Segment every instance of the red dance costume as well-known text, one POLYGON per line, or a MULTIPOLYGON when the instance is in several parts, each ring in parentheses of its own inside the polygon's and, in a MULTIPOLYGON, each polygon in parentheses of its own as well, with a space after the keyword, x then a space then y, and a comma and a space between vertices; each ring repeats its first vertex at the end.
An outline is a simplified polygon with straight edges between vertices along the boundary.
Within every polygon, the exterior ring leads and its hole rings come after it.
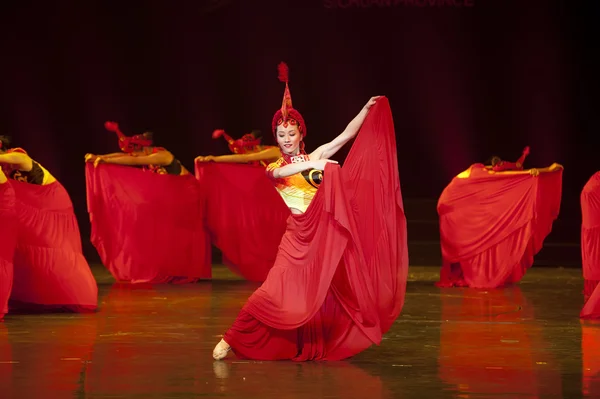
POLYGON ((196 162, 195 172, 205 197, 205 225, 210 234, 212 243, 222 251, 224 264, 235 273, 250 281, 264 282, 276 258, 278 246, 285 231, 287 218, 290 212, 272 186, 271 181, 266 177, 264 166, 227 163, 196 162))
POLYGON ((584 295, 586 299, 590 297, 594 291, 600 280, 600 172, 597 172, 591 177, 582 190, 580 198, 582 215, 581 240, 582 265, 584 281, 584 295))
MULTIPOLYGON (((14 278, 9 307, 18 311, 55 311, 86 312, 95 311, 97 307, 97 285, 82 251, 80 233, 70 197, 64 187, 57 181, 51 181, 51 175, 38 163, 32 160, 33 168, 28 172, 13 170, 10 174, 11 178, 10 183, 15 192, 16 230, 16 249, 14 255, 14 278)), ((9 150, 27 154, 24 150, 18 148, 9 150)))
MULTIPOLYGON (((213 244, 222 251, 224 264, 235 273, 250 281, 263 282, 274 263, 279 243, 286 228, 286 220, 290 213, 265 174, 265 161, 247 164, 202 162, 196 161, 195 172, 205 197, 205 222, 213 244)), ((215 130, 213 138, 225 137, 233 154, 246 154, 259 152, 265 148, 260 145, 260 140, 250 133, 235 141, 224 130, 215 130)))
POLYGON ((8 181, 0 185, 0 321, 8 311, 8 303, 12 288, 14 268, 13 265, 14 254, 17 240, 17 225, 15 198, 15 192, 11 184, 10 179, 8 181))
POLYGON ((584 295, 586 302, 580 314, 581 319, 600 319, 600 289, 598 283, 600 279, 600 172, 596 172, 590 179, 583 188, 581 195, 582 220, 581 237, 582 263, 584 282, 584 295))
MULTIPOLYGON (((275 180, 276 187, 287 203, 307 211, 301 215, 290 214, 274 265, 262 286, 250 297, 224 338, 238 357, 261 360, 291 359, 295 361, 318 360, 341 360, 352 356, 381 341, 383 334, 388 331, 403 307, 408 267, 406 225, 399 181, 394 128, 388 100, 382 97, 372 107, 342 168, 328 163, 323 176, 323 181, 318 189, 312 185, 318 182, 310 172, 275 180)), ((286 92, 282 109, 273 117, 274 128, 283 123, 297 124, 301 133, 306 135, 306 128, 299 112, 292 108, 285 76, 286 92)), ((289 162, 296 162, 305 160, 303 154, 298 157, 285 157, 267 168, 271 171, 289 162)))
MULTIPOLYGON (((91 240, 105 265, 117 281, 136 283, 187 283, 211 277, 210 241, 203 228, 203 199, 196 179, 190 173, 182 174, 183 168, 175 158, 169 166, 145 166, 141 168, 107 164, 101 164, 96 167, 89 162, 86 166, 86 180, 88 207, 92 227, 91 240)), ((115 123, 107 122, 106 129, 117 132, 121 151, 131 154, 135 150, 151 145, 152 141, 145 135, 127 137, 122 134, 115 123)))
POLYGON ((553 172, 543 173, 536 177, 528 174, 492 173, 482 164, 474 164, 466 171, 454 178, 441 194, 438 204, 442 253, 442 267, 438 287, 466 286, 477 288, 495 288, 520 281, 528 268, 532 266, 534 255, 541 250, 544 240, 551 230, 553 222, 558 216, 561 202, 562 169, 553 172))

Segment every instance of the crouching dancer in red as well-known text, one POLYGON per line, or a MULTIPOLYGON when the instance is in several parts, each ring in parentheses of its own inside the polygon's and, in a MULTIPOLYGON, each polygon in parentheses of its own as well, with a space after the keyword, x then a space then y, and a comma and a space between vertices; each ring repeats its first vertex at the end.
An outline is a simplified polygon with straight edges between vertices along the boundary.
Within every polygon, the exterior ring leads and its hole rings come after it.
POLYGON ((103 155, 86 154, 86 181, 88 208, 91 224, 91 242, 97 250, 103 263, 117 281, 138 284, 157 284, 162 283, 183 284, 211 278, 210 242, 203 223, 203 198, 197 181, 171 152, 161 147, 154 147, 151 132, 126 137, 115 122, 106 122, 104 128, 117 134, 119 146, 122 152, 103 155))
POLYGON ((305 123, 299 112, 293 108, 288 86, 287 65, 280 64, 280 80, 286 83, 283 104, 273 117, 272 128, 282 152, 282 158, 267 167, 267 172, 291 212, 275 263, 261 287, 250 297, 234 323, 212 352, 216 360, 224 358, 230 349, 240 358, 263 360, 341 360, 352 356, 381 341, 383 334, 389 330, 403 307, 408 267, 405 220, 398 173, 394 128, 388 100, 384 97, 373 97, 337 138, 308 154, 304 151, 305 123), (328 158, 358 134, 342 169, 328 158))
POLYGON ((28 155, 26 151, 20 148, 8 148, 6 138, 2 136, 0 150, 0 162, 15 192, 15 207, 18 228, 16 235, 17 242, 14 257, 14 280, 9 305, 11 310, 32 312, 51 311, 86 312, 97 310, 97 285, 82 251, 80 234, 72 203, 66 190, 46 169, 28 155))
POLYGON ((533 264, 534 257, 541 249, 546 238, 550 233, 560 210, 562 187, 562 165, 555 163, 548 167, 523 170, 523 162, 529 151, 528 146, 516 163, 503 161, 496 157, 492 158, 491 165, 474 164, 454 178, 441 194, 437 208, 439 218, 442 255, 442 267, 440 273, 440 280, 436 285, 440 287, 465 287, 491 289, 518 283, 533 264))

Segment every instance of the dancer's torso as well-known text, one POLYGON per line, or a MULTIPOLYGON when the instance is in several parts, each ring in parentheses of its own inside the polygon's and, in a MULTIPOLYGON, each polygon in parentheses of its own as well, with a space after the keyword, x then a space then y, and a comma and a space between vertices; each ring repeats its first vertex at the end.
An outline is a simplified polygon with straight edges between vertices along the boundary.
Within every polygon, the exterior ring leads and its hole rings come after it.
POLYGON ((169 165, 147 165, 142 167, 142 169, 158 174, 181 175, 189 173, 175 157, 169 165))
POLYGON ((32 159, 32 166, 31 170, 27 171, 17 169, 13 169, 9 172, 8 177, 14 180, 27 183, 39 185, 46 185, 52 183, 56 180, 45 168, 38 163, 32 159))
MULTIPOLYGON (((273 180, 275 187, 288 207, 293 210, 297 210, 304 214, 315 195, 323 179, 323 173, 319 170, 310 169, 293 175, 273 180)), ((266 170, 271 171, 284 166, 289 163, 282 157, 275 162, 268 165, 266 170)), ((291 157, 291 163, 304 162, 309 160, 308 155, 300 155, 295 157, 291 157)))
MULTIPOLYGON (((143 170, 158 174, 180 175, 184 175, 189 173, 183 166, 180 161, 173 156, 171 163, 167 165, 148 165, 140 166, 143 170)), ((152 149, 152 153, 156 153, 160 151, 167 151, 163 148, 159 147, 155 147, 152 149)))

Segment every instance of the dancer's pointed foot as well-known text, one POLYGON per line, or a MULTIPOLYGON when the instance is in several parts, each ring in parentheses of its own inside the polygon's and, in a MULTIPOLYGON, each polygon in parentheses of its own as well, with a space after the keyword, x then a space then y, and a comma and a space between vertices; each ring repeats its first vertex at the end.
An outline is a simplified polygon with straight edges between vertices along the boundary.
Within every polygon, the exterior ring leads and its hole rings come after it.
POLYGON ((216 360, 221 360, 226 357, 231 348, 226 342, 222 339, 215 347, 213 351, 213 358, 216 360))

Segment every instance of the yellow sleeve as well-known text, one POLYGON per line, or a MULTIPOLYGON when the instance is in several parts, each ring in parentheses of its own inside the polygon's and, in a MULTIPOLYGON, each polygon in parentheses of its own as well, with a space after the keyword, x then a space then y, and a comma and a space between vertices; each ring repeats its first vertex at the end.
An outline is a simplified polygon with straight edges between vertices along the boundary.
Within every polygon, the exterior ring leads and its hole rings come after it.
POLYGON ((282 166, 283 162, 283 158, 279 158, 278 160, 267 165, 266 169, 266 173, 269 178, 274 179, 273 173, 275 169, 276 169, 282 166))

